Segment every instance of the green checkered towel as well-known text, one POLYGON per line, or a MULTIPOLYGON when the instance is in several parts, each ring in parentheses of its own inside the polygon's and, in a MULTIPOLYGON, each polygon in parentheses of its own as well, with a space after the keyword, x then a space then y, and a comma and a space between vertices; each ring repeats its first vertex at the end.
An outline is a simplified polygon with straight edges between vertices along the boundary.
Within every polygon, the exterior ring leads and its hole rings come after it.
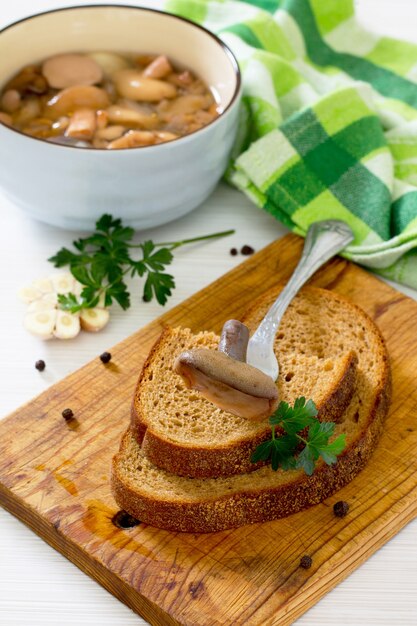
POLYGON ((185 16, 216 32, 235 54, 242 70, 244 90, 240 133, 226 178, 251 198, 255 204, 269 212, 295 232, 304 235, 311 222, 328 218, 337 218, 346 221, 355 233, 354 245, 348 247, 344 256, 399 282, 417 288, 417 45, 379 36, 364 29, 355 19, 353 0, 246 0, 242 2, 227 0, 167 0, 164 5, 167 10, 185 16))

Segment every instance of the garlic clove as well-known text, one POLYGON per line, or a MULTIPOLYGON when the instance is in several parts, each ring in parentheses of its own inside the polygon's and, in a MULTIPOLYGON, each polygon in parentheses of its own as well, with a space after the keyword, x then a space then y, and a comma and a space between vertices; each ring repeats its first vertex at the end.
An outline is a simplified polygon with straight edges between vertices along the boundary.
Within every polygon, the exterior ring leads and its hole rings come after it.
POLYGON ((53 332, 54 336, 59 339, 71 339, 75 337, 79 334, 80 330, 80 320, 78 315, 74 314, 64 311, 57 311, 57 314, 55 328, 53 332))
POLYGON ((54 292, 49 292, 51 293, 47 293, 42 296, 41 301, 49 303, 51 309, 52 308, 57 308, 58 302, 58 294, 54 292))
POLYGON ((57 316, 57 310, 45 311, 31 312, 27 313, 24 319, 24 327, 32 334, 46 340, 52 338, 57 316))
POLYGON ((21 288, 18 292, 18 295, 19 299, 28 304, 38 299, 42 296, 42 292, 38 289, 32 286, 28 286, 30 287, 25 287, 21 288))
POLYGON ((72 292, 74 288, 75 281, 73 276, 68 272, 63 272, 61 273, 54 274, 50 276, 50 278, 54 291, 59 294, 66 294, 72 292))
POLYGON ((51 302, 49 299, 40 298, 40 299, 35 300, 29 304, 27 311, 28 313, 45 311, 49 311, 53 312, 56 308, 56 304, 51 302))
POLYGON ((80 314, 80 318, 81 328, 86 331, 91 332, 97 332, 103 329, 107 324, 109 320, 110 315, 108 310, 104 308, 97 307, 92 309, 84 309, 80 314))
POLYGON ((44 294, 53 292, 54 290, 51 280, 48 278, 42 278, 37 280, 32 283, 32 286, 37 289, 44 294))

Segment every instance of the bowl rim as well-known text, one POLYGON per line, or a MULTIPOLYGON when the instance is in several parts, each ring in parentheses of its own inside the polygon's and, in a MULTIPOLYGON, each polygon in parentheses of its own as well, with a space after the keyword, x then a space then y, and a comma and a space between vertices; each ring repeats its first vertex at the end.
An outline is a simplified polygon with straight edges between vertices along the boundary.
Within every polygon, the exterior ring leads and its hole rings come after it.
POLYGON ((222 49, 231 64, 236 80, 235 88, 231 100, 224 110, 213 120, 199 129, 170 141, 166 141, 161 143, 147 146, 140 146, 111 150, 104 148, 74 146, 52 142, 44 138, 31 136, 5 123, 0 120, 0 126, 30 140, 35 140, 53 147, 75 150, 90 151, 97 153, 124 153, 136 150, 153 149, 160 149, 179 142, 184 142, 192 136, 205 131, 222 120, 235 104, 240 94, 242 86, 242 77, 238 62, 230 47, 215 34, 203 26, 185 17, 166 11, 138 5, 130 5, 115 3, 103 4, 68 5, 31 14, 8 24, 0 30, 0 36, 6 31, 22 23, 48 14, 81 9, 98 9, 115 8, 144 11, 167 16, 170 18, 182 21, 210 36, 222 49))

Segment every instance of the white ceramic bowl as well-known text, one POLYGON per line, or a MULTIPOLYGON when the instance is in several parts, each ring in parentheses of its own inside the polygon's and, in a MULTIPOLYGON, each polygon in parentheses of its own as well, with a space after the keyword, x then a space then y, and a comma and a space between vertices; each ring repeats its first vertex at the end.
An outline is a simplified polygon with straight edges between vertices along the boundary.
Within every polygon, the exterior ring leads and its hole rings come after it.
POLYGON ((85 230, 92 228, 96 219, 105 212, 121 218, 134 227, 145 229, 171 221, 192 210, 209 196, 225 170, 237 130, 240 89, 240 75, 236 60, 228 48, 210 32, 182 18, 150 9, 112 5, 99 5, 67 8, 35 15, 10 25, 0 32, 0 86, 23 66, 61 52, 102 50, 124 52, 163 53, 180 65, 186 66, 206 81, 216 94, 223 110, 222 114, 207 126, 183 138, 154 146, 111 151, 63 146, 27 136, 0 123, 0 185, 11 200, 35 218, 60 227, 85 230))

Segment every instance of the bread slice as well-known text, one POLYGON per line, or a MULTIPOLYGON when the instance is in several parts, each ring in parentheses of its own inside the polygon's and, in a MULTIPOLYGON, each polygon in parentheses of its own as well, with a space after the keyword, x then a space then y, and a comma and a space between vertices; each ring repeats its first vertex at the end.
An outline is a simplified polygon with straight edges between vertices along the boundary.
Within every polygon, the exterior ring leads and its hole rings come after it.
MULTIPOLYGON (((270 436, 270 428, 266 419, 255 421, 232 415, 218 408, 195 391, 189 390, 172 368, 173 359, 183 350, 203 346, 216 350, 218 336, 205 332, 193 335, 189 329, 167 328, 155 346, 142 373, 132 411, 132 424, 137 441, 141 444, 146 455, 153 464, 176 474, 191 477, 216 477, 253 471, 262 464, 255 465, 250 461, 251 453, 263 441, 270 436)), ((280 399, 292 404, 297 397, 303 395, 315 401, 321 421, 339 421, 353 394, 356 377, 357 358, 353 350, 335 359, 323 358, 311 355, 289 353, 280 359, 281 374, 278 385, 280 399)))
MULTIPOLYGON (((148 458, 131 429, 127 430, 122 439, 120 450, 113 458, 111 480, 112 491, 118 505, 136 518, 148 524, 172 531, 195 532, 215 532, 251 523, 269 521, 292 514, 321 501, 351 481, 366 464, 378 441, 390 403, 391 379, 388 355, 381 335, 371 320, 357 307, 334 294, 321 293, 309 288, 294 303, 287 323, 281 327, 279 340, 283 350, 287 352, 298 350, 298 354, 325 359, 333 358, 355 344, 358 356, 358 365, 353 396, 335 430, 335 436, 345 432, 347 445, 334 466, 329 466, 319 461, 312 476, 308 476, 301 470, 273 471, 268 464, 250 473, 216 478, 186 478, 156 467, 148 458), (317 316, 314 324, 308 323, 313 307, 317 316), (307 322, 301 326, 297 318, 304 314, 307 322), (328 326, 330 318, 333 322, 331 330, 328 326)), ((248 318, 256 325, 261 314, 255 308, 248 318)), ((266 308, 276 295, 271 294, 263 302, 266 308)))
POLYGON ((292 514, 319 502, 328 497, 354 478, 365 465, 377 443, 389 405, 390 397, 390 376, 386 352, 381 344, 381 351, 375 358, 371 376, 361 375, 351 403, 345 413, 343 421, 336 426, 335 434, 346 433, 347 446, 335 465, 329 466, 319 462, 312 476, 308 476, 301 470, 273 471, 269 465, 250 473, 220 478, 188 478, 176 475, 156 467, 149 461, 129 428, 123 436, 119 453, 113 457, 111 480, 112 493, 118 505, 134 517, 153 526, 172 531, 199 533, 214 532, 247 524, 274 520, 292 514))
MULTIPOLYGON (((252 451, 264 440, 271 435, 267 420, 255 421, 235 416, 216 407, 194 390, 187 389, 183 381, 172 369, 174 359, 183 350, 195 347, 217 348, 218 336, 210 332, 204 332, 194 335, 188 329, 166 329, 148 357, 140 376, 132 406, 131 427, 135 437, 142 446, 146 455, 154 465, 176 474, 191 477, 216 477, 249 472, 258 468, 250 462, 252 451)), ((275 349, 280 366, 280 374, 277 384, 280 399, 291 403, 301 395, 314 400, 318 408, 320 421, 338 421, 349 404, 354 388, 358 359, 363 363, 372 357, 379 334, 365 313, 344 299, 328 291, 307 287, 294 300, 283 319, 275 343, 275 349)), ((255 328, 277 295, 276 290, 260 300, 243 320, 251 330, 255 328)))

